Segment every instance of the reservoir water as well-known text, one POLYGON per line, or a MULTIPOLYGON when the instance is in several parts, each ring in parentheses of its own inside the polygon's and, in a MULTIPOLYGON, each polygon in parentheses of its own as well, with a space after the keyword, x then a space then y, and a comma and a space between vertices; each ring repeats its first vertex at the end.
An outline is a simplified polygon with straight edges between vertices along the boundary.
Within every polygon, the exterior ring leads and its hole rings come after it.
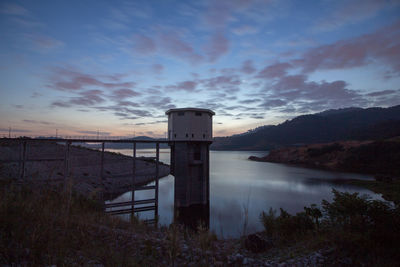
MULTIPOLYGON (((262 211, 268 211, 270 207, 278 210, 282 208, 293 214, 302 211, 304 207, 314 203, 319 205, 323 199, 331 201, 333 196, 332 188, 342 191, 351 192, 358 192, 362 194, 367 194, 374 198, 381 199, 379 195, 362 188, 349 185, 337 184, 337 180, 350 178, 372 180, 371 176, 357 174, 334 172, 289 166, 282 164, 262 162, 256 162, 248 160, 249 155, 262 156, 268 153, 264 151, 210 151, 210 230, 215 232, 221 238, 239 237, 244 233, 249 233, 264 230, 259 218, 262 211)), ((161 179, 159 185, 159 224, 167 225, 172 222, 174 209, 174 177, 170 175, 161 179)), ((139 191, 135 193, 135 200, 144 199, 152 197, 153 192, 139 191)), ((142 149, 137 151, 137 156, 155 156, 154 149, 142 149)), ((169 164, 169 149, 160 149, 160 160, 169 164)), ((132 193, 127 192, 111 202, 129 201, 132 193)), ((132 155, 132 150, 128 149, 117 150, 109 149, 107 150, 132 155)), ((144 213, 139 216, 144 219, 153 215, 144 213)), ((130 215, 121 215, 128 218, 130 215)))

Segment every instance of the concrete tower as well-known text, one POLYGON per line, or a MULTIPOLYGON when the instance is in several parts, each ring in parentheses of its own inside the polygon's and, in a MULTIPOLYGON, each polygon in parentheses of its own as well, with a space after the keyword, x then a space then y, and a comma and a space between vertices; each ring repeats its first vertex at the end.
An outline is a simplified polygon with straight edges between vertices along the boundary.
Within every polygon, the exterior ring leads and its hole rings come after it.
POLYGON ((179 221, 191 227, 196 228, 200 222, 208 228, 209 222, 209 147, 212 142, 212 116, 216 114, 209 109, 187 108, 180 109, 171 109, 166 112, 168 116, 168 138, 170 142, 171 150, 171 174, 175 176, 175 195, 174 199, 175 211, 175 218, 179 221))

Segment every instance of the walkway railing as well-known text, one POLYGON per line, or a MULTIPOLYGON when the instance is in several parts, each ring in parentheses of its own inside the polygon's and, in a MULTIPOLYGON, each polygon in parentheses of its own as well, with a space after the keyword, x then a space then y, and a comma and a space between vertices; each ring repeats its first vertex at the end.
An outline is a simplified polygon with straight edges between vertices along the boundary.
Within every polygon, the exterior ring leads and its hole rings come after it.
MULTIPOLYGON (((6 159, 0 160, 0 162, 5 163, 18 162, 20 167, 20 179, 24 179, 26 172, 26 162, 51 161, 64 161, 64 188, 66 188, 68 181, 68 174, 70 167, 70 151, 72 143, 94 143, 101 144, 100 175, 101 182, 104 186, 105 177, 104 174, 105 156, 105 143, 131 143, 133 147, 132 154, 132 171, 131 188, 132 196, 130 201, 123 201, 104 204, 105 212, 113 215, 130 213, 133 216, 139 212, 151 211, 154 210, 154 218, 146 221, 148 223, 156 223, 158 216, 158 208, 159 174, 159 162, 160 144, 168 144, 170 142, 166 140, 152 140, 118 139, 98 139, 93 137, 85 139, 75 137, 71 138, 26 138, 22 137, 18 138, 0 138, 0 143, 13 142, 17 142, 21 147, 19 159, 6 159), (137 182, 136 178, 138 177, 136 164, 138 159, 137 154, 137 143, 154 143, 156 152, 155 162, 155 171, 154 175, 155 185, 140 186, 136 186, 137 182), (30 143, 45 143, 48 142, 52 142, 65 145, 64 153, 64 157, 40 158, 41 159, 27 158, 27 149, 30 143), (154 198, 135 200, 135 191, 139 191, 141 190, 154 190, 154 198)), ((114 175, 107 178, 115 178, 122 175, 114 175)))

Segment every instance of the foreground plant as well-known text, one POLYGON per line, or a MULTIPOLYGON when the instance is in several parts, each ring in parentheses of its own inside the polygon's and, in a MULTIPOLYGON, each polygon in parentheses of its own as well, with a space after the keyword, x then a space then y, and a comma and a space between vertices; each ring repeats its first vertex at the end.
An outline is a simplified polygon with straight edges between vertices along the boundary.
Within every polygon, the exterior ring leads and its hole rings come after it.
POLYGON ((260 217, 261 221, 264 226, 266 235, 280 244, 299 239, 308 240, 321 240, 321 243, 330 244, 336 248, 337 257, 350 257, 357 262, 390 265, 395 262, 400 262, 400 248, 398 244, 400 237, 400 210, 398 206, 393 206, 391 203, 377 200, 373 200, 365 196, 361 196, 357 193, 340 192, 333 189, 334 198, 332 202, 322 201, 321 210, 314 204, 309 207, 304 208, 305 212, 300 212, 295 215, 291 215, 284 210, 280 208, 280 215, 276 216, 276 211, 271 208, 268 213, 263 212, 260 217))

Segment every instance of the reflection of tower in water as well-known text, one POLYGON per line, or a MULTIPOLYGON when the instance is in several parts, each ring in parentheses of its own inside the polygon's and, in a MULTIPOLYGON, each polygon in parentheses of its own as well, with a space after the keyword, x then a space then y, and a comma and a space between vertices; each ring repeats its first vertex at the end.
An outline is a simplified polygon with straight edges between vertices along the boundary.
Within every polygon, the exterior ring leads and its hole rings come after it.
POLYGON ((175 220, 195 229, 201 224, 208 228, 209 226, 209 147, 212 142, 212 117, 215 113, 209 109, 187 108, 180 109, 171 109, 166 112, 168 116, 168 138, 171 148, 171 173, 175 178, 175 196, 174 200, 175 212, 175 220))

